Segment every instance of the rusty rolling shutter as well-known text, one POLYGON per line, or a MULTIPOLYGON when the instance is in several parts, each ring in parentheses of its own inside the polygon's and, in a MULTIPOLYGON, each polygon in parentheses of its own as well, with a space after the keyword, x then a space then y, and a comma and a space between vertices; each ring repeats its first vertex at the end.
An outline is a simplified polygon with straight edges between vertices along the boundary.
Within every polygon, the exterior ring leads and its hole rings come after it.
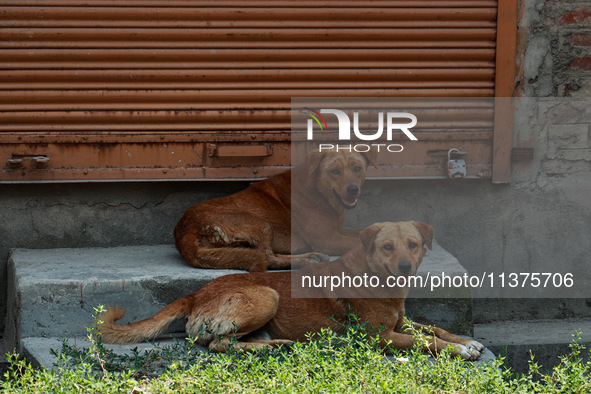
MULTIPOLYGON (((266 176, 289 165, 290 103, 291 97, 490 97, 495 95, 495 63, 497 2, 488 0, 368 1, 208 1, 90 0, 83 2, 67 0, 3 0, 0 5, 0 181, 135 179, 203 179, 254 178, 266 176)), ((492 131, 472 139, 466 135, 468 149, 491 151, 480 156, 478 165, 491 167, 492 131)), ((409 176, 439 176, 437 171, 423 174, 418 167, 409 176)), ((420 154, 440 149, 435 136, 431 147, 420 154)))

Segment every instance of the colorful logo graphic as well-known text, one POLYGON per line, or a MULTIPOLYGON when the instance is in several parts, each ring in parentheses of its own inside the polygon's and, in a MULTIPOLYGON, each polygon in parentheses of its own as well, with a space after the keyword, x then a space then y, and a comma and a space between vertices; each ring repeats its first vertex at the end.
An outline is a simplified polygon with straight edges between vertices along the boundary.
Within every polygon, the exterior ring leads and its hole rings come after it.
POLYGON ((307 120, 307 136, 308 140, 313 140, 313 119, 319 125, 321 131, 328 131, 328 127, 325 119, 321 114, 331 114, 336 116, 338 123, 338 137, 340 141, 352 139, 351 131, 353 131, 355 139, 366 141, 375 141, 381 139, 385 131, 387 140, 391 141, 395 132, 400 131, 409 139, 413 141, 417 141, 416 136, 409 130, 418 124, 416 116, 411 113, 403 112, 387 112, 385 115, 386 120, 384 120, 384 112, 378 112, 378 128, 376 132, 372 134, 367 134, 361 131, 359 125, 359 112, 353 111, 353 123, 347 113, 341 110, 335 109, 321 109, 317 111, 307 107, 303 107, 303 113, 312 118, 307 120), (402 119, 403 123, 399 123, 402 119))
POLYGON ((323 116, 317 111, 307 107, 303 107, 303 113, 313 118, 320 127, 321 131, 324 131, 325 128, 327 132, 328 131, 328 127, 326 122, 323 116), (322 123, 319 121, 322 120, 322 123), (324 123, 324 128, 323 126, 324 123))

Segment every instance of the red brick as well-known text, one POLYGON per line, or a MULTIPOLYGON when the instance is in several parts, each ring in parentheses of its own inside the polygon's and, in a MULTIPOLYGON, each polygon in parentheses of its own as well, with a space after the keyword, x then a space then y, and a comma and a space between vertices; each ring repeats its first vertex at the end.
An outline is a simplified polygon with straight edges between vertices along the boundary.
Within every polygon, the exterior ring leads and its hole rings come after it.
POLYGON ((576 33, 571 35, 571 40, 574 45, 581 46, 591 46, 591 33, 576 33))
POLYGON ((563 14, 560 20, 565 23, 570 24, 585 22, 591 20, 591 9, 583 9, 574 11, 563 14))
POLYGON ((571 68, 575 68, 584 70, 589 71, 591 71, 591 56, 581 56, 583 57, 578 57, 573 60, 570 65, 571 68))

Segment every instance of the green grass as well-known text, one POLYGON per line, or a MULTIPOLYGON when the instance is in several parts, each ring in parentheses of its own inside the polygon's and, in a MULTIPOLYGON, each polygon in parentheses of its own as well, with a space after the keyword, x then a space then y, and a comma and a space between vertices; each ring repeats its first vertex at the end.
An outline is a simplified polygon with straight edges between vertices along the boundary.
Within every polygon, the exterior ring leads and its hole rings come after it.
POLYGON ((532 357, 529 374, 515 375, 504 367, 501 359, 485 364, 476 364, 452 358, 447 351, 431 363, 419 347, 425 336, 417 333, 419 346, 407 351, 398 351, 394 354, 400 361, 386 359, 379 349, 377 330, 367 327, 352 314, 344 335, 338 335, 327 329, 312 337, 308 343, 297 343, 288 349, 268 349, 257 352, 230 351, 226 353, 196 352, 194 338, 146 353, 136 352, 130 356, 118 356, 104 348, 94 328, 89 331, 89 338, 94 342, 90 348, 79 349, 65 342, 59 352, 59 367, 54 371, 33 368, 15 355, 8 355, 9 366, 2 384, 5 391, 11 393, 60 393, 83 392, 109 393, 114 392, 141 393, 163 392, 167 393, 190 392, 225 393, 230 392, 301 393, 424 393, 492 393, 535 392, 552 393, 591 392, 590 363, 581 361, 582 353, 586 351, 577 333, 572 343, 570 354, 561 357, 561 363, 547 374, 542 374, 532 357))

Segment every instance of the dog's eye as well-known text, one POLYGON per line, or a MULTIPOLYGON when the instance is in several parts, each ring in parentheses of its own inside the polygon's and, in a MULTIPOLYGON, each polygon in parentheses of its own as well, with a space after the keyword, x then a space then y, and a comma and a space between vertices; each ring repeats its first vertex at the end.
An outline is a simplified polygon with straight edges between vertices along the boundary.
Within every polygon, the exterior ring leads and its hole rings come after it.
POLYGON ((394 250, 394 246, 393 245, 388 243, 383 246, 383 249, 387 251, 392 251, 394 250))
POLYGON ((354 173, 358 173, 362 171, 362 167, 360 166, 354 166, 353 169, 354 173))
POLYGON ((340 175, 340 170, 338 169, 332 169, 330 172, 334 175, 340 175))
POLYGON ((410 249, 414 249, 418 247, 418 244, 414 242, 410 242, 408 245, 410 249))

